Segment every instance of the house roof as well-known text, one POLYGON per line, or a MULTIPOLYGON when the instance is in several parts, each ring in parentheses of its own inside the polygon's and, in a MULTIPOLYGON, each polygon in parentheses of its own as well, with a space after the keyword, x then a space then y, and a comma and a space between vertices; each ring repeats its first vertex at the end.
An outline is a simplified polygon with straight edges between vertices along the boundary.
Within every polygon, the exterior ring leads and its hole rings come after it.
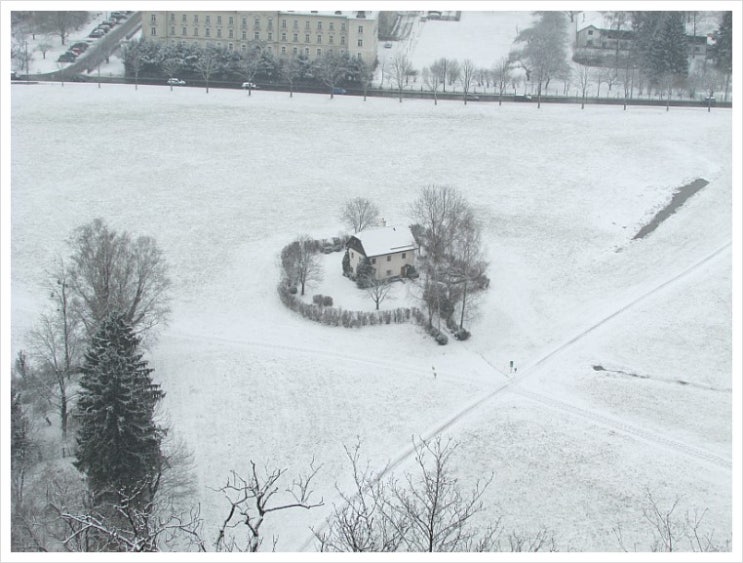
POLYGON ((368 257, 372 257, 417 249, 417 245, 409 227, 396 225, 368 229, 354 235, 361 243, 364 253, 368 257))

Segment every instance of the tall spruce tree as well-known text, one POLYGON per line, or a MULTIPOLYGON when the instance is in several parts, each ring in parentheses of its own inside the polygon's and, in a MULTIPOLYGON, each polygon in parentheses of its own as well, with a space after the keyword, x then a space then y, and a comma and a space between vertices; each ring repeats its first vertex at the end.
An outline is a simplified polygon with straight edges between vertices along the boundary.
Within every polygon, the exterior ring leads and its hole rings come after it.
POLYGON ((716 42, 711 51, 711 56, 714 62, 715 67, 721 72, 724 78, 724 98, 727 102, 729 88, 729 84, 732 72, 732 12, 728 11, 723 13, 721 22, 716 35, 716 42))
POLYGON ((678 77, 685 77, 688 72, 688 43, 685 32, 684 16, 682 12, 633 12, 633 26, 636 36, 636 44, 643 72, 652 84, 657 84, 667 75, 672 75, 678 77))
POLYGON ((82 369, 81 388, 76 415, 80 422, 76 467, 87 475, 91 491, 98 502, 120 502, 125 499, 130 504, 145 506, 154 493, 161 465, 161 443, 163 432, 153 421, 155 405, 165 396, 158 385, 153 383, 150 376, 151 371, 139 350, 140 341, 122 314, 114 312, 104 321, 93 338, 82 369))

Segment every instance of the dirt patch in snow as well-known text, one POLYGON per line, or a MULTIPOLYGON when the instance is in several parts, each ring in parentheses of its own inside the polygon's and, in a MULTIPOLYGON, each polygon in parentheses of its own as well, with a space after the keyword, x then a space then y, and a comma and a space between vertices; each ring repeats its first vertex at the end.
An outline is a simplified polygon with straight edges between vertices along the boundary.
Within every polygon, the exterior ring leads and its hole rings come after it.
POLYGON ((672 214, 692 196, 706 186, 709 182, 706 180, 699 178, 692 182, 677 189, 668 205, 659 211, 647 225, 643 226, 633 238, 634 240, 643 238, 653 231, 666 219, 672 214))

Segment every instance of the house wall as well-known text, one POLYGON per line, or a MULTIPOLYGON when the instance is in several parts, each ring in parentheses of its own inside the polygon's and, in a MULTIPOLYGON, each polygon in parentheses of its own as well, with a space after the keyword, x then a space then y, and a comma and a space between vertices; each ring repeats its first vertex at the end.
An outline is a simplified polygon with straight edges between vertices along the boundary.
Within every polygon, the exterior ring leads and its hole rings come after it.
MULTIPOLYGON (((384 279, 391 276, 397 276, 401 275, 401 269, 405 264, 415 265, 415 250, 408 250, 408 251, 373 257, 371 259, 375 274, 375 279, 384 279)), ((349 249, 349 255, 351 268, 355 272, 358 265, 364 257, 357 250, 349 249)))
POLYGON ((142 11, 142 35, 147 39, 176 44, 180 42, 195 43, 203 48, 209 45, 246 53, 252 41, 262 41, 275 56, 306 55, 311 61, 330 50, 340 53, 346 50, 353 58, 362 58, 368 65, 374 65, 377 49, 377 22, 375 18, 360 18, 347 15, 319 14, 270 11, 142 11))

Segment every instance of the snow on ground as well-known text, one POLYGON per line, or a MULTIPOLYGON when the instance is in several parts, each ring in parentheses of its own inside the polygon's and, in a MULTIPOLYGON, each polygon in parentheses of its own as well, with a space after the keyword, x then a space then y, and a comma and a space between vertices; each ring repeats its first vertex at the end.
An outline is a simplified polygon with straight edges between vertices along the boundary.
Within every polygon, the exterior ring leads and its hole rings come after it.
MULTIPOLYGON (((636 521, 645 487, 665 497, 681 494, 687 507, 707 508, 718 538, 730 535, 730 403, 730 291, 731 133, 729 112, 688 109, 543 106, 439 103, 296 94, 211 90, 146 86, 42 84, 11 87, 12 337, 15 352, 43 306, 42 279, 73 227, 103 216, 114 228, 154 236, 167 256, 174 284, 172 321, 149 356, 167 395, 163 406, 172 425, 194 451, 200 503, 210 531, 227 513, 217 492, 231 470, 246 472, 250 460, 274 462, 299 472, 312 457, 324 465, 316 489, 328 506, 312 512, 278 515, 269 531, 281 528, 280 551, 308 546, 310 524, 319 525, 349 477, 342 449, 359 437, 374 468, 407 452, 412 435, 426 436, 464 412, 444 433, 463 442, 459 462, 465 484, 494 470, 489 517, 503 513, 509 528, 530 532, 543 523, 555 530, 560 549, 618 550, 609 524, 616 520, 629 526, 634 540, 649 545, 636 521), (297 235, 337 236, 339 207, 348 198, 363 194, 377 203, 385 217, 399 219, 425 184, 449 184, 461 190, 483 218, 491 281, 469 341, 441 347, 412 324, 351 330, 313 325, 282 307, 276 295, 277 252, 297 235), (699 176, 711 182, 643 241, 630 239, 670 199, 674 189, 699 176), (646 379, 593 371, 592 365, 650 376, 646 379), (518 375, 508 373, 509 360, 517 361, 518 375)), ((340 253, 325 256, 340 268, 340 253)), ((336 295, 321 285, 311 291, 336 295)))

